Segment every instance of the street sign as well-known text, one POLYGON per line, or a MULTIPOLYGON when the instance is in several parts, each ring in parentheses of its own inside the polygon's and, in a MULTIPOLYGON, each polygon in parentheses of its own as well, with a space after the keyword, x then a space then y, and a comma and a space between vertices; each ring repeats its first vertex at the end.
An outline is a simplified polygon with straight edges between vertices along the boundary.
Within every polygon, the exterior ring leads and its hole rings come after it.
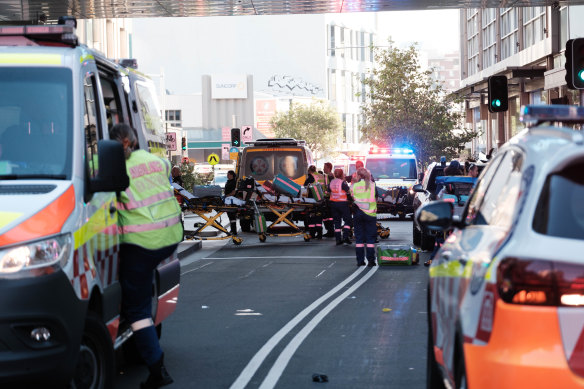
POLYGON ((253 139, 253 128, 250 126, 242 126, 241 130, 242 136, 242 142, 251 142, 253 139))
POLYGON ((231 147, 229 151, 231 153, 237 153, 239 151, 237 147, 231 147))
POLYGON ((225 159, 223 160, 229 159, 230 144, 222 144, 222 155, 221 159, 225 159))
POLYGON ((214 165, 218 164, 220 160, 218 155, 214 153, 213 153, 208 156, 207 161, 210 165, 214 165))
POLYGON ((231 127, 222 127, 222 141, 230 141, 231 139, 231 127))
POLYGON ((237 160, 238 154, 238 152, 230 152, 229 155, 229 159, 232 160, 237 160))
POLYGON ((172 132, 168 132, 170 133, 166 133, 166 145, 167 151, 176 151, 177 147, 176 146, 176 133, 172 132))

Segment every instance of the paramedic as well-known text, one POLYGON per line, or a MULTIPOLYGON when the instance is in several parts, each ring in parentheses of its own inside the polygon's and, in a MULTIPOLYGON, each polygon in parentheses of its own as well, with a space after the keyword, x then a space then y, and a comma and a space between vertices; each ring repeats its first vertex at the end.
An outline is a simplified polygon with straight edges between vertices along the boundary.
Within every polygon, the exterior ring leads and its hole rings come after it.
MULTIPOLYGON (((227 180, 224 189, 225 193, 225 197, 235 196, 236 192, 236 173, 232 170, 227 171, 227 180)), ((236 212, 226 212, 230 222, 231 234, 233 235, 237 235, 237 216, 236 212)))
POLYGON ((326 237, 335 237, 333 221, 332 212, 330 204, 330 193, 329 186, 333 179, 335 178, 332 172, 333 165, 329 162, 325 162, 323 170, 323 184, 325 192, 325 204, 323 216, 323 222, 326 232, 323 236, 326 237))
POLYGON ((352 185, 350 192, 357 207, 355 208, 353 218, 355 233, 357 266, 365 266, 365 256, 369 267, 375 266, 375 243, 377 232, 376 224, 377 220, 377 205, 375 195, 375 184, 372 182, 370 172, 364 168, 359 168, 356 173, 358 181, 352 185))
POLYGON ((336 239, 336 245, 340 245, 344 243, 351 244, 351 241, 349 237, 352 223, 349 205, 350 190, 349 186, 345 180, 344 174, 342 169, 335 169, 334 174, 335 177, 329 185, 330 199, 330 205, 334 226, 334 235, 336 239), (343 228, 341 228, 343 222, 343 228))
POLYGON ((169 162, 151 154, 144 150, 133 150, 137 143, 137 139, 133 129, 128 124, 115 124, 110 131, 110 138, 122 143, 126 157, 126 168, 130 181, 129 187, 119 195, 118 210, 118 221, 120 234, 120 282, 122 290, 122 315, 130 324, 138 351, 150 371, 149 377, 141 384, 141 388, 157 388, 174 382, 164 366, 162 352, 152 318, 152 299, 151 295, 153 272, 159 263, 173 254, 183 235, 180 216, 180 208, 169 186, 170 166, 169 162))
MULTIPOLYGON (((322 239, 322 216, 319 211, 315 212, 311 212, 309 217, 307 218, 308 226, 309 231, 311 238, 322 239)), ((304 183, 304 186, 318 182, 319 178, 316 168, 316 166, 312 165, 308 169, 308 174, 306 179, 304 183)))

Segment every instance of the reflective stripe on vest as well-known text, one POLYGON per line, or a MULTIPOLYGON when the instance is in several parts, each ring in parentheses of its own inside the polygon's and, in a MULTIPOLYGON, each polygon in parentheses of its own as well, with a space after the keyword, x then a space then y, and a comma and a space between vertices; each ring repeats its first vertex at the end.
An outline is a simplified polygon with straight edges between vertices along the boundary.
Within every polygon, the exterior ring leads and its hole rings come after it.
POLYGON ((343 180, 336 178, 335 179, 331 181, 330 186, 331 191, 330 196, 330 200, 336 202, 344 201, 348 201, 346 192, 342 189, 343 180))
POLYGON ((169 179, 170 163, 141 149, 133 152, 126 162, 127 173, 130 178, 130 186, 121 195, 121 200, 118 205, 119 225, 119 230, 122 234, 120 241, 124 243, 129 243, 153 250, 168 246, 180 242, 183 234, 180 216, 180 208, 170 188, 169 179))
POLYGON ((375 185, 371 182, 369 186, 369 190, 366 189, 365 183, 364 179, 352 185, 351 192, 357 206, 366 214, 372 216, 376 216, 377 203, 375 197, 375 185))

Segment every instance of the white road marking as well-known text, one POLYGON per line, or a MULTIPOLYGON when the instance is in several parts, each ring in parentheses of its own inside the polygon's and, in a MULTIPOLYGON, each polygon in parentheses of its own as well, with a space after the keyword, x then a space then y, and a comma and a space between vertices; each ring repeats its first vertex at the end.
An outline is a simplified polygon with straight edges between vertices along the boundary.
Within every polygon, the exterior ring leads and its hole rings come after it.
POLYGON ((209 263, 204 264, 196 268, 186 271, 182 273, 181 272, 181 276, 185 275, 186 274, 203 268, 209 265, 213 264, 213 262, 209 262, 209 263))
POLYGON ((243 389, 247 385, 271 351, 274 349, 281 339, 285 337, 297 324, 326 300, 343 288, 363 271, 366 267, 361 267, 356 270, 348 277, 328 292, 316 300, 298 314, 268 340, 252 358, 231 386, 230 389, 243 389))
MULTIPOLYGON (((277 256, 277 258, 292 259, 306 259, 341 258, 355 258, 355 254, 351 256, 277 256)), ((204 259, 213 260, 236 259, 273 259, 275 256, 231 256, 229 257, 207 257, 204 259)))
POLYGON ((317 278, 321 276, 322 274, 326 272, 326 270, 322 270, 315 278, 317 278))
POLYGON ((275 387, 282 373, 295 352, 304 340, 320 322, 329 313, 341 302, 349 295, 359 288, 364 283, 376 272, 379 267, 377 266, 371 270, 348 289, 331 302, 317 314, 314 317, 290 342, 282 352, 268 373, 268 374, 258 389, 270 389, 275 387))

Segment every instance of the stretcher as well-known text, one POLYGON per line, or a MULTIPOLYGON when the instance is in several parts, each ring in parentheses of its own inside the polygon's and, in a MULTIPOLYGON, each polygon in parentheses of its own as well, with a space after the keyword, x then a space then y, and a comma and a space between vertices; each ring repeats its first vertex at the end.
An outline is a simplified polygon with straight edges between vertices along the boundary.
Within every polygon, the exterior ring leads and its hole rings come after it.
POLYGON ((295 222, 300 220, 304 221, 312 214, 323 211, 324 201, 317 201, 311 198, 303 197, 292 197, 270 193, 262 186, 256 186, 255 195, 251 201, 253 207, 254 217, 256 228, 260 242, 265 242, 268 236, 272 237, 297 236, 302 235, 305 242, 309 242, 311 238, 309 233, 305 229, 298 226, 295 222))
POLYGON ((183 210, 188 210, 192 212, 203 219, 205 223, 200 223, 195 231, 185 233, 185 239, 190 240, 222 240, 231 239, 235 245, 240 245, 243 241, 243 239, 234 235, 224 227, 220 222, 221 216, 229 212, 237 214, 242 211, 242 207, 236 204, 228 205, 224 204, 222 199, 218 198, 198 198, 177 184, 173 182, 174 193, 183 210), (213 228, 220 233, 216 236, 203 236, 202 231, 213 228))
POLYGON ((380 190, 377 197, 378 220, 389 220, 385 215, 399 216, 401 220, 409 213, 413 211, 412 207, 413 205, 413 197, 408 194, 408 189, 405 187, 393 187, 386 190, 380 190))

